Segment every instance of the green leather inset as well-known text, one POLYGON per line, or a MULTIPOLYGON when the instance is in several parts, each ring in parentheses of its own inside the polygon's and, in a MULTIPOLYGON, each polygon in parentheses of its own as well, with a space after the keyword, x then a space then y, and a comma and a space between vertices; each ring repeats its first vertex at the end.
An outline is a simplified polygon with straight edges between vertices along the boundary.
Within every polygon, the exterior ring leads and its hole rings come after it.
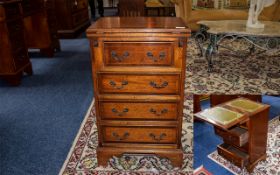
POLYGON ((233 111, 226 109, 222 107, 216 107, 205 110, 199 114, 205 118, 205 119, 209 119, 221 124, 226 125, 230 123, 243 116, 243 114, 233 111))
POLYGON ((231 102, 230 102, 226 104, 235 108, 236 108, 250 112, 252 112, 262 107, 263 105, 260 104, 252 101, 250 100, 242 99, 239 99, 235 100, 231 102))

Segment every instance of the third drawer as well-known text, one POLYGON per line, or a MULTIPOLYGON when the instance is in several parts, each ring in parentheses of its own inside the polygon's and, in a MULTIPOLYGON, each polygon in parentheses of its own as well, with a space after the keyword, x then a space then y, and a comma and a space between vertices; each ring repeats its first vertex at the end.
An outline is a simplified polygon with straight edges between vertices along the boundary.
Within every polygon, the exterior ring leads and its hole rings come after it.
POLYGON ((136 119, 147 120, 176 120, 178 115, 178 103, 174 102, 173 103, 161 102, 156 103, 152 102, 100 102, 99 105, 99 112, 102 119, 133 119, 138 120, 136 119))

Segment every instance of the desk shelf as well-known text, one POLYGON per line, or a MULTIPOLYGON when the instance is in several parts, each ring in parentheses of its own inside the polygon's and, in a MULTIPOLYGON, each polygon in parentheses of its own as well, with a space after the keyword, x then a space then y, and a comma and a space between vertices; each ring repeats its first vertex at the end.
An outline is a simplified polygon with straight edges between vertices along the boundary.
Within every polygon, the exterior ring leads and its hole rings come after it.
POLYGON ((266 156, 266 152, 268 127, 268 118, 269 110, 270 106, 262 103, 255 102, 245 98, 238 98, 227 102, 223 103, 217 106, 200 112, 195 114, 196 117, 209 123, 213 125, 215 130, 215 134, 223 138, 224 143, 217 146, 218 153, 223 157, 241 168, 246 168, 250 173, 259 161, 265 160, 266 156), (230 118, 235 112, 238 117, 234 118, 234 117, 229 121, 224 123, 218 121, 220 120, 230 118), (224 112, 216 112, 220 110, 224 112), (229 113, 224 111, 231 111, 229 113), (216 114, 217 119, 214 118, 216 114))

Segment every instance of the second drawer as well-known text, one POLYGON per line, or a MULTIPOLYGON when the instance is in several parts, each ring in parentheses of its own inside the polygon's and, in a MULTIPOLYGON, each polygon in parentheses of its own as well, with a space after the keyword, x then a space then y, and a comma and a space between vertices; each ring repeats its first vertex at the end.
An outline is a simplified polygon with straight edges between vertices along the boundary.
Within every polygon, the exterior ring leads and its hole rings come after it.
POLYGON ((178 109, 178 104, 176 103, 156 103, 146 102, 148 103, 140 102, 100 102, 99 106, 99 110, 101 118, 104 119, 131 119, 152 120, 175 120, 177 119, 178 109))
POLYGON ((104 126, 103 129, 103 141, 106 142, 115 142, 136 143, 165 143, 167 144, 172 143, 176 143, 177 139, 177 129, 175 128, 165 128, 145 127, 118 127, 104 126))
POLYGON ((223 138, 226 143, 234 145, 240 147, 244 146, 247 142, 248 143, 249 134, 247 129, 239 127, 235 127, 227 131, 220 129, 216 127, 215 128, 215 133, 221 137, 223 138))
POLYGON ((179 74, 169 75, 126 75, 120 74, 122 75, 114 74, 99 74, 98 79, 98 87, 100 92, 103 93, 126 93, 149 94, 177 94, 179 93, 180 83, 180 79, 179 74))

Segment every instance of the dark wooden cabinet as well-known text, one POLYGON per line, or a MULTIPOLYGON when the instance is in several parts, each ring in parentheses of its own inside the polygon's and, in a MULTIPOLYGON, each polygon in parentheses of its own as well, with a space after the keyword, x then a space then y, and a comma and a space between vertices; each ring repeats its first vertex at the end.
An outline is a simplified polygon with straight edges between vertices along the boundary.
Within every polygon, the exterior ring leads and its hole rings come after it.
POLYGON ((6 79, 10 84, 15 85, 19 85, 23 71, 30 75, 32 74, 32 67, 29 58, 26 45, 25 43, 22 11, 21 4, 21 0, 8 0, 2 1, 0 0, 0 31, 1 35, 0 40, 0 76, 6 79))
POLYGON ((218 153, 223 157, 241 168, 247 168, 248 172, 252 172, 257 163, 262 160, 266 159, 267 136, 268 130, 268 125, 269 105, 263 104, 244 98, 238 98, 227 102, 217 105, 216 106, 201 112, 195 114, 196 117, 213 125, 215 129, 215 133, 223 139, 224 143, 217 146, 218 153))
POLYGON ((55 11, 55 4, 56 0, 46 0, 44 4, 44 5, 46 9, 47 15, 47 19, 49 26, 50 35, 51 41, 52 50, 56 51, 56 52, 61 50, 60 44, 58 36, 58 23, 55 11))
POLYGON ((48 18, 47 7, 49 3, 47 1, 41 0, 23 0, 22 3, 23 14, 24 18, 23 19, 25 35, 25 39, 27 47, 31 49, 40 49, 40 52, 50 57, 52 57, 57 49, 58 50, 59 50, 58 41, 59 43, 58 38, 54 38, 53 34, 57 31, 55 31, 51 28, 56 26, 50 26, 51 22, 51 18, 48 18))
POLYGON ((74 38, 81 34, 90 24, 90 22, 88 10, 88 0, 56 0, 55 3, 55 7, 54 11, 55 11, 58 23, 58 34, 59 38, 74 38))
POLYGON ((95 98, 95 102, 99 140, 97 151, 98 165, 105 165, 110 157, 115 156, 119 156, 124 153, 137 153, 156 154, 160 156, 169 158, 175 167, 179 167, 182 165, 183 155, 181 143, 182 121, 183 113, 184 91, 185 67, 186 61, 185 57, 187 42, 190 32, 185 26, 180 18, 116 17, 106 17, 100 19, 87 30, 87 35, 90 40, 95 98))

